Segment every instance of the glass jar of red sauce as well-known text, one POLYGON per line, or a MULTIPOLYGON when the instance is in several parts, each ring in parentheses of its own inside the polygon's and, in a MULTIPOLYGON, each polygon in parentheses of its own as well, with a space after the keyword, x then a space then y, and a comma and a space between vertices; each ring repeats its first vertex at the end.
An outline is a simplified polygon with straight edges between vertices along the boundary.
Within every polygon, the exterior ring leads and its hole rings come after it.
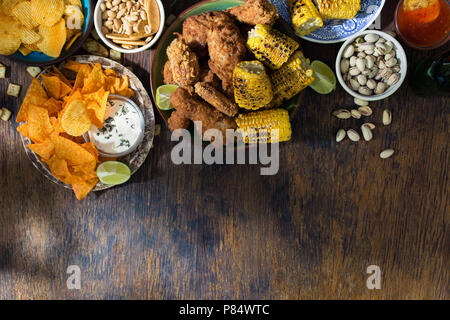
POLYGON ((397 7, 395 17, 395 25, 400 36, 409 46, 419 49, 433 49, 443 45, 449 40, 450 22, 450 6, 448 0, 401 0, 397 7))

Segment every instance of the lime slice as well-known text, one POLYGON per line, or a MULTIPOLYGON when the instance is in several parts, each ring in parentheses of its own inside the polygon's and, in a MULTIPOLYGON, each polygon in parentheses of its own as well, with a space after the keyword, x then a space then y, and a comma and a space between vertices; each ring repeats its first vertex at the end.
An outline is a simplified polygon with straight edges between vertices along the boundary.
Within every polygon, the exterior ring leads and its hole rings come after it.
POLYGON ((328 65, 318 60, 316 60, 311 63, 311 67, 314 71, 315 81, 310 85, 313 90, 320 94, 328 94, 333 91, 336 87, 336 78, 333 72, 328 65))
POLYGON ((97 169, 97 175, 100 180, 103 184, 112 185, 118 185, 124 183, 130 179, 131 175, 131 171, 129 167, 123 163, 116 161, 107 161, 100 164, 97 169))
POLYGON ((173 92, 179 87, 175 85, 167 84, 169 85, 163 85, 157 88, 156 95, 156 103, 159 109, 164 110, 169 110, 174 108, 170 102, 170 97, 173 92))

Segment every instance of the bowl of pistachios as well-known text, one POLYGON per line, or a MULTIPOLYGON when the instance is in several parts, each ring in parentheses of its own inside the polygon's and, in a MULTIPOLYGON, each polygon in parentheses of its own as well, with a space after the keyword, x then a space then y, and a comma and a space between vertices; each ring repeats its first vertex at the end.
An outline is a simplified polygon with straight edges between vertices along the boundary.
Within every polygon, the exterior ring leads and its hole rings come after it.
POLYGON ((110 48, 123 53, 137 53, 148 49, 154 45, 162 34, 165 21, 165 17, 164 8, 160 0, 98 0, 94 14, 94 23, 96 31, 103 42, 110 48))
POLYGON ((347 40, 340 49, 336 59, 336 74, 339 82, 344 89, 352 96, 367 101, 375 101, 384 99, 391 95, 398 90, 406 78, 407 70, 407 60, 405 52, 400 43, 391 35, 385 32, 375 31, 371 30, 362 32, 347 40))

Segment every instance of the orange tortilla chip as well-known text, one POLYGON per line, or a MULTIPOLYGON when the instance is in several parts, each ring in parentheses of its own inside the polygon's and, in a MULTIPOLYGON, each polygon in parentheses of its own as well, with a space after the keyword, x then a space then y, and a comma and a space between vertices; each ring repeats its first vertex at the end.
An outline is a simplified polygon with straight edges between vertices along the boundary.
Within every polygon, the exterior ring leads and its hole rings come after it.
POLYGON ((86 64, 81 63, 71 60, 69 60, 64 66, 64 68, 75 72, 79 72, 80 68, 84 66, 88 66, 90 70, 90 66, 86 64))
POLYGON ((17 131, 24 136, 30 139, 31 139, 28 128, 28 123, 24 123, 22 124, 17 127, 17 131))
POLYGON ((80 200, 84 199, 91 190, 96 186, 98 182, 98 178, 93 178, 93 179, 83 182, 85 183, 80 183, 72 184, 72 187, 75 194, 78 200, 80 200))
POLYGON ((110 68, 108 68, 104 70, 104 74, 107 76, 109 76, 118 77, 117 72, 110 68))
POLYGON ((44 162, 50 159, 54 154, 54 144, 49 140, 48 140, 41 143, 27 145, 27 147, 40 156, 44 162))
POLYGON ((98 91, 93 93, 84 95, 86 101, 88 102, 87 107, 92 123, 96 126, 101 129, 103 127, 103 123, 105 116, 107 103, 109 92, 104 90, 102 87, 98 91))
POLYGON ((35 105, 30 105, 28 113, 29 113, 28 119, 27 126, 29 137, 32 141, 36 143, 38 142, 42 142, 48 139, 49 135, 53 132, 53 127, 50 121, 47 109, 45 108, 39 107, 35 105))
POLYGON ((38 105, 43 105, 48 100, 48 96, 38 80, 34 78, 26 95, 16 118, 16 122, 20 123, 28 120, 28 109, 31 104, 38 105))
POLYGON ((84 82, 84 87, 83 85, 82 92, 83 94, 95 92, 104 87, 106 80, 106 79, 101 66, 99 63, 96 63, 94 67, 88 77, 84 82))
POLYGON ((82 179, 76 176, 72 175, 72 174, 69 169, 67 161, 64 159, 59 158, 57 155, 53 155, 51 158, 46 161, 46 162, 50 169, 53 175, 66 184, 83 183, 82 179))
POLYGON ((59 99, 61 95, 61 81, 57 76, 53 76, 45 74, 41 75, 42 82, 48 95, 56 99, 59 99))
POLYGON ((59 100, 54 99, 56 98, 51 97, 51 98, 47 100, 43 106, 43 107, 47 108, 49 116, 57 115, 60 110, 61 112, 62 106, 62 102, 59 100))
POLYGON ((88 151, 82 147, 78 144, 68 139, 61 136, 53 135, 52 134, 51 139, 55 146, 55 152, 56 156, 62 159, 66 160, 69 166, 74 166, 92 163, 92 162, 96 161, 94 156, 88 151))
POLYGON ((73 86, 73 89, 83 88, 85 80, 89 77, 89 75, 91 72, 91 67, 88 65, 82 65, 79 69, 78 73, 77 74, 75 82, 73 86))

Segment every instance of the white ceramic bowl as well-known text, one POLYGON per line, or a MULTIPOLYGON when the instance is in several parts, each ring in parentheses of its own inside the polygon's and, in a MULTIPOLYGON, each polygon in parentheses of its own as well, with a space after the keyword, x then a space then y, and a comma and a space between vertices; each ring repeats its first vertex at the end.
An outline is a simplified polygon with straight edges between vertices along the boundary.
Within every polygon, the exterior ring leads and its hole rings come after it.
POLYGON ((348 93, 354 97, 367 101, 376 101, 384 99, 388 97, 397 91, 405 80, 407 73, 407 58, 404 50, 400 43, 394 38, 388 34, 384 32, 371 30, 359 33, 345 41, 341 47, 337 55, 335 68, 337 77, 340 84, 348 93), (349 44, 353 43, 355 39, 359 37, 363 37, 368 34, 376 34, 383 38, 392 42, 396 51, 396 57, 399 62, 401 70, 400 71, 400 80, 394 85, 389 88, 382 94, 369 96, 363 95, 351 89, 345 82, 342 76, 340 68, 340 64, 342 57, 343 51, 349 44))
POLYGON ((110 40, 106 38, 101 29, 102 25, 102 12, 100 8, 101 3, 106 0, 99 0, 95 8, 94 15, 94 23, 95 29, 97 33, 103 42, 110 48, 123 53, 135 53, 144 51, 150 48, 157 42, 161 35, 163 31, 165 23, 165 13, 163 3, 159 0, 155 0, 158 4, 160 16, 160 26, 158 31, 155 35, 153 39, 147 44, 143 46, 133 49, 124 49, 123 47, 119 46, 110 40))

